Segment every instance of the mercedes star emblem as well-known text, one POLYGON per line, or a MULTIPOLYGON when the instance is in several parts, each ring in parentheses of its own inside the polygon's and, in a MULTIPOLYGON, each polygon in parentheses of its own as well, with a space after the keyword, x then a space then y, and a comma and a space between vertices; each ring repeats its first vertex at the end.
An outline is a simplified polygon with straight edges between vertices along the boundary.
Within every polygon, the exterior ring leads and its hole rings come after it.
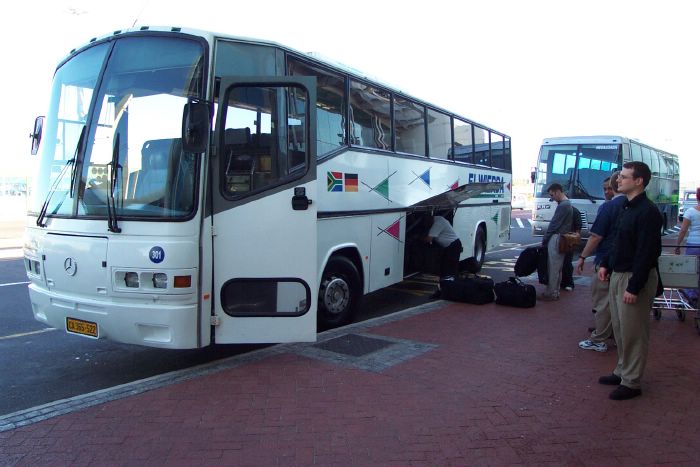
POLYGON ((67 257, 64 262, 64 270, 69 276, 73 276, 76 274, 77 270, 77 263, 73 258, 69 257, 67 257))

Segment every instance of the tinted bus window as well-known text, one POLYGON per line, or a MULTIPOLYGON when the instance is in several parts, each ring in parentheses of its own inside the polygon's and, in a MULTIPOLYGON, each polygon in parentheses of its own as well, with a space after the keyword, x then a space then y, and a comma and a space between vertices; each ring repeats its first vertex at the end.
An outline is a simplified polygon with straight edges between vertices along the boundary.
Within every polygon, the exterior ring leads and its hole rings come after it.
POLYGON ((641 161, 642 159, 641 151, 641 147, 637 144, 633 142, 630 142, 631 154, 632 161, 633 160, 641 161))
POLYGON ((444 159, 448 159, 452 146, 451 118, 447 115, 437 111, 430 109, 427 111, 428 123, 429 156, 432 158, 444 159))
POLYGON ((404 98, 396 96, 394 102, 394 125, 396 137, 396 144, 395 151, 425 156, 425 118, 424 107, 404 98))
POLYGON ((510 138, 505 138, 504 141, 504 154, 506 166, 505 168, 510 171, 512 167, 511 142, 510 138))
POLYGON ((316 111, 317 149, 317 157, 319 158, 346 144, 346 136, 344 120, 345 110, 345 77, 302 62, 292 57, 288 57, 288 75, 313 76, 317 78, 317 107, 316 111))
POLYGON ((373 148, 391 150, 391 93, 382 90, 360 82, 351 81, 350 102, 351 144, 373 148))
POLYGON ((230 76, 270 76, 283 75, 284 63, 283 53, 279 50, 272 47, 238 43, 234 42, 219 41, 216 49, 215 74, 217 77, 230 76))
POLYGON ((489 149, 489 132, 485 129, 474 125, 475 163, 478 165, 489 166, 491 165, 489 149))
POLYGON ((453 124, 454 132, 454 160, 460 162, 473 163, 473 128, 471 124, 455 119, 453 124))
POLYGON ((500 169, 505 169, 506 167, 504 152, 503 141, 503 137, 494 133, 490 133, 491 145, 490 144, 491 151, 491 163, 492 167, 500 169))

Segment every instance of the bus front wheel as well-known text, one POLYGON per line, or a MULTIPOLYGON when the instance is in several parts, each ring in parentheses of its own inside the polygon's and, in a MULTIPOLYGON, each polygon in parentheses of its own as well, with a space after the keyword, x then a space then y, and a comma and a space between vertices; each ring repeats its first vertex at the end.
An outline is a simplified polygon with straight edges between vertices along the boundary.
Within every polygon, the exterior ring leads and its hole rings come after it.
POLYGON ((333 256, 329 260, 322 277, 319 290, 318 311, 318 322, 320 327, 327 328, 336 327, 347 323, 359 305, 361 290, 359 273, 353 262, 344 256, 333 256))

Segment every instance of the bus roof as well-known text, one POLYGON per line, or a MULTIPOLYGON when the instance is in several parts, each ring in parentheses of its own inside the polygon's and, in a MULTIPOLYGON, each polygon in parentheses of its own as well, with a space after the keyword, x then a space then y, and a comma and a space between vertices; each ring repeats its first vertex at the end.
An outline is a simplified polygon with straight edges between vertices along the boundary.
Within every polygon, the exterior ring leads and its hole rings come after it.
POLYGON ((135 34, 153 32, 178 33, 201 37, 212 43, 217 39, 224 39, 279 48, 287 52, 293 53, 303 57, 309 61, 328 67, 349 75, 354 78, 373 83, 395 94, 412 99, 423 104, 491 131, 506 138, 510 138, 510 136, 492 127, 461 115, 416 97, 403 91, 396 87, 357 69, 333 60, 314 52, 303 52, 273 41, 191 28, 166 26, 145 26, 117 30, 103 36, 91 38, 86 44, 72 50, 69 55, 60 62, 59 67, 75 53, 95 43, 111 39, 128 34, 135 34))
POLYGON ((619 144, 630 140, 629 139, 621 136, 609 135, 599 135, 595 136, 580 136, 558 137, 544 138, 542 145, 569 144, 593 144, 597 143, 604 144, 619 144))
POLYGON ((542 144, 543 146, 567 144, 619 144, 633 142, 641 146, 644 146, 671 157, 677 158, 676 155, 649 145, 638 140, 617 135, 598 135, 596 136, 579 136, 559 137, 545 138, 542 144))

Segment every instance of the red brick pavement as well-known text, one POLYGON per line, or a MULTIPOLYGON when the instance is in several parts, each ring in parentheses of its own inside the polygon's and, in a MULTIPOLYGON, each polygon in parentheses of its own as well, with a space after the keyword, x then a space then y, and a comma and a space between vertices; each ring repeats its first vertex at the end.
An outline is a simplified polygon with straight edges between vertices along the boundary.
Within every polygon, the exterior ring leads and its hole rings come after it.
POLYGON ((0 465, 399 465, 636 465, 647 464, 700 465, 700 401, 697 396, 700 379, 700 341, 691 319, 680 323, 674 313, 665 312, 661 321, 652 320, 650 359, 643 383, 643 396, 629 401, 610 401, 607 395, 613 388, 597 384, 597 377, 611 372, 617 354, 580 350, 577 345, 592 322, 588 287, 578 286, 575 292, 563 294, 559 302, 541 303, 534 309, 514 309, 495 305, 473 306, 446 302, 436 310, 362 330, 366 333, 438 345, 432 350, 377 373, 287 353, 209 375, 0 433, 0 465))

